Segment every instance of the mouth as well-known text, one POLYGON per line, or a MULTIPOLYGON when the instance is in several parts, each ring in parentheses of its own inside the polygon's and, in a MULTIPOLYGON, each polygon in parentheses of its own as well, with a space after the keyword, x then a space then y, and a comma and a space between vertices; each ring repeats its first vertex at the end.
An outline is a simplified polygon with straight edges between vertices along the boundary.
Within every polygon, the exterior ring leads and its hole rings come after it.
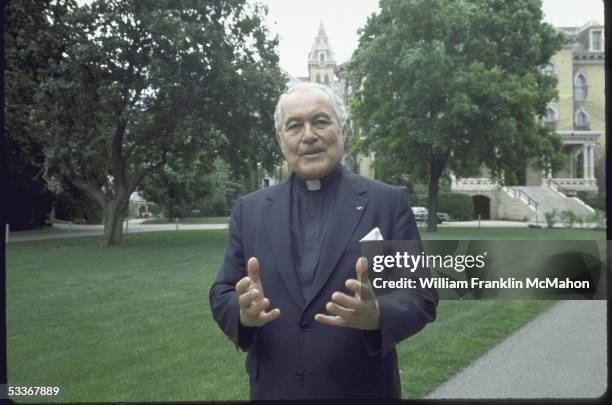
POLYGON ((300 156, 312 156, 317 155, 323 152, 323 149, 312 149, 314 150, 310 150, 300 153, 300 156))

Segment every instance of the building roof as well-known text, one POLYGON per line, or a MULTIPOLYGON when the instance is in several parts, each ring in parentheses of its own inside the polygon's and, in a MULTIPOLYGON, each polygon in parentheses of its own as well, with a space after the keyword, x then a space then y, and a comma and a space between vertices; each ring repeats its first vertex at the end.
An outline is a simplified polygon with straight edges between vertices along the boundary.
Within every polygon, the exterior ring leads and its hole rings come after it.
POLYGON ((317 35, 312 46, 311 50, 308 55, 309 65, 310 63, 319 64, 319 53, 322 51, 326 53, 326 63, 335 63, 335 58, 334 53, 324 28, 323 21, 321 21, 317 35))
POLYGON ((603 30, 603 25, 595 21, 592 20, 581 26, 569 27, 556 27, 557 31, 562 33, 567 37, 566 49, 571 49, 575 60, 592 61, 590 62, 600 63, 603 59, 604 50, 595 50, 591 49, 591 42, 590 33, 592 29, 603 30))

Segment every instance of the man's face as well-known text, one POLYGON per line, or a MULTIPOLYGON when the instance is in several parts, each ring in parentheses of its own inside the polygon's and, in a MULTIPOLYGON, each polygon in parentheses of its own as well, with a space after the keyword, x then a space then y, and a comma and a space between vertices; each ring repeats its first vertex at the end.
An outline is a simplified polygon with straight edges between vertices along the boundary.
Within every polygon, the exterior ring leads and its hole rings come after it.
POLYGON ((295 91, 286 96, 281 106, 282 126, 281 132, 276 135, 284 156, 290 169, 302 178, 309 180, 320 178, 331 172, 339 163, 344 152, 343 134, 340 133, 331 102, 326 93, 318 89, 308 88, 295 91))

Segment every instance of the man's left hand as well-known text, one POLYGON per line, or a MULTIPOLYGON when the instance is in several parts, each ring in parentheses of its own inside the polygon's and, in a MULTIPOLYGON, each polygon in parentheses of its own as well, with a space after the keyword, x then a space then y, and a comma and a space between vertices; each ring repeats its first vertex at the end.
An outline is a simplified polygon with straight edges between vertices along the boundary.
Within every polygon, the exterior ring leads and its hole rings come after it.
POLYGON ((367 274, 367 259, 360 257, 356 263, 356 269, 357 279, 348 279, 345 284, 348 289, 356 294, 352 296, 337 291, 332 294, 331 301, 327 303, 325 308, 332 315, 328 315, 319 313, 315 315, 315 320, 324 324, 335 326, 349 327, 362 330, 376 330, 380 329, 380 309, 367 274))

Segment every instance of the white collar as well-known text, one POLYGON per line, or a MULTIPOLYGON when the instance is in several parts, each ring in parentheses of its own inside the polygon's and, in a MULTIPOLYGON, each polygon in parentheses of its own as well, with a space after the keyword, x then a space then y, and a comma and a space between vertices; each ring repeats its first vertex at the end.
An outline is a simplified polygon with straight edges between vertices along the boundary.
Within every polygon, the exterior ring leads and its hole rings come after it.
POLYGON ((307 188, 309 191, 320 190, 321 186, 321 183, 319 179, 314 179, 316 180, 305 180, 305 181, 307 188))

